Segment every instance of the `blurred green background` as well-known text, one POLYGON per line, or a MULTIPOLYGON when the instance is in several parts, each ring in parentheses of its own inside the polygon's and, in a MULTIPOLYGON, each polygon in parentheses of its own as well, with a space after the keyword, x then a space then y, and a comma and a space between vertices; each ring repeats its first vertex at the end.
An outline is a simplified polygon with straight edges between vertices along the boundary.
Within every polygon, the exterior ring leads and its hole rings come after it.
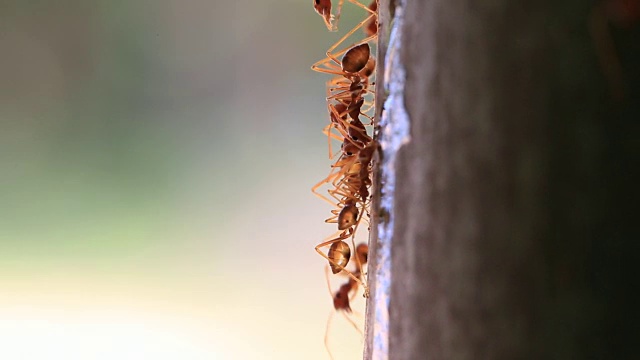
MULTIPOLYGON (((311 195, 309 188, 328 173, 330 163, 321 129, 327 124, 324 82, 328 78, 309 69, 339 35, 328 32, 312 8, 312 0, 155 1, 51 1, 0 1, 0 322, 0 359, 325 359, 324 330, 332 305, 324 277, 324 261, 312 248, 336 229, 324 223, 331 207, 311 195)), ((358 358, 362 347, 360 335, 341 317, 335 317, 330 332, 331 348, 337 358, 358 358)), ((340 34, 365 16, 364 12, 346 3, 340 34)), ((353 310, 364 311, 360 298, 353 310)))

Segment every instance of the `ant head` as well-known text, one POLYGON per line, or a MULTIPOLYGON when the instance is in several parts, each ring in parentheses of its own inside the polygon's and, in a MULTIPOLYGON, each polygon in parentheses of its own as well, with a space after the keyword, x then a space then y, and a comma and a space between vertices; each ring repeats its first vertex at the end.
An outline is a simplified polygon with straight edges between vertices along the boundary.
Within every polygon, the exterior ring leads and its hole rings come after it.
POLYGON ((328 258, 332 260, 329 265, 333 274, 336 274, 343 270, 348 263, 350 259, 351 252, 349 246, 343 241, 338 241, 332 244, 328 252, 328 258))
POLYGON ((366 264, 368 260, 368 245, 364 243, 362 243, 356 246, 356 255, 362 265, 366 264))
MULTIPOLYGON (((369 22, 364 28, 364 31, 367 36, 372 36, 377 33, 377 27, 378 23, 377 21, 377 17, 373 17, 369 22)), ((371 1, 373 2, 369 5, 369 9, 376 13, 377 9, 377 1, 371 1)))
POLYGON ((332 23, 333 19, 333 15, 331 15, 331 0, 313 0, 313 5, 314 9, 323 19, 329 31, 333 31, 334 27, 332 23))
POLYGON ((338 229, 343 230, 347 229, 355 225, 357 221, 358 215, 358 211, 357 207, 353 204, 347 204, 341 211, 338 216, 338 229))
POLYGON ((369 139, 366 133, 366 130, 350 127, 348 130, 348 134, 351 139, 359 144, 363 144, 370 140, 369 139))
POLYGON ((342 285, 338 291, 335 294, 333 298, 334 309, 339 310, 343 310, 348 313, 351 313, 352 311, 349 300, 349 292, 352 287, 350 282, 342 285))
POLYGON ((367 64, 370 57, 370 49, 369 44, 365 43, 360 45, 353 47, 347 51, 342 59, 342 68, 344 72, 351 73, 357 73, 361 71, 367 64))

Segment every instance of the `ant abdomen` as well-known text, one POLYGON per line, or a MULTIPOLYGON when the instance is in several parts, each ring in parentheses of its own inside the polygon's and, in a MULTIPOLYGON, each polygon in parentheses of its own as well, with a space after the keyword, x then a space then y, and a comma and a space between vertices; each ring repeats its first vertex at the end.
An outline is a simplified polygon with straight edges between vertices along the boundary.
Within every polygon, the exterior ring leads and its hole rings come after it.
POLYGON ((346 52, 342 60, 342 68, 344 72, 351 73, 357 73, 364 69, 369 61, 370 55, 370 46, 366 43, 353 47, 346 52))
POLYGON ((328 258, 333 261, 330 263, 330 267, 333 274, 336 274, 344 270, 349 261, 351 253, 350 248, 347 243, 343 241, 339 241, 332 244, 328 252, 328 258))
POLYGON ((338 230, 345 230, 355 225, 357 220, 358 215, 358 211, 357 207, 353 204, 348 204, 342 209, 338 216, 338 230))

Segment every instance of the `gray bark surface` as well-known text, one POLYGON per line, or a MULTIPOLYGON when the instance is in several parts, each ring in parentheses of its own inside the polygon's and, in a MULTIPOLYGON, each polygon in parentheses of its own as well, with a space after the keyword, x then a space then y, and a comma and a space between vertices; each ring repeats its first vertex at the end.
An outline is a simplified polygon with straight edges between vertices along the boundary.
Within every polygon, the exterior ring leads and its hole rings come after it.
MULTIPOLYGON (((588 26, 592 3, 577 0, 541 1, 406 0, 397 4, 405 8, 401 61, 406 71, 405 104, 410 120, 410 141, 400 148, 396 163, 396 194, 391 215, 395 222, 391 247, 391 292, 389 308, 389 359, 626 359, 640 353, 637 281, 634 272, 640 262, 640 234, 636 219, 640 214, 638 193, 640 154, 640 33, 638 27, 612 31, 626 80, 625 100, 613 102, 588 26)), ((366 358, 370 358, 375 336, 373 312, 368 311, 366 358)), ((381 41, 384 45, 386 18, 394 4, 381 0, 381 41)), ((385 221, 374 206, 373 241, 377 223, 385 221)), ((376 267, 375 245, 371 247, 370 269, 376 267)), ((378 90, 379 114, 385 94, 378 90)), ((380 90, 383 79, 379 68, 377 85, 380 90)), ((377 55, 382 59, 386 49, 382 44, 377 55)))

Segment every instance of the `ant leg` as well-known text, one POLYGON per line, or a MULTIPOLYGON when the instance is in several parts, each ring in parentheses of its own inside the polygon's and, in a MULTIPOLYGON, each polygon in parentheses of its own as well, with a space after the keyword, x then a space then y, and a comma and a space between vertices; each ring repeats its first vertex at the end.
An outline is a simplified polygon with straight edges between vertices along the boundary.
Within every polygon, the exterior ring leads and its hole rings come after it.
POLYGON ((324 135, 327 135, 328 139, 329 159, 333 159, 340 151, 339 151, 334 154, 332 150, 332 144, 331 139, 336 140, 340 142, 344 142, 344 136, 343 138, 342 133, 340 136, 330 131, 336 125, 333 123, 331 123, 325 127, 322 131, 324 135))
POLYGON ((317 183, 311 190, 314 195, 327 202, 333 206, 338 206, 328 198, 321 194, 317 191, 319 188, 325 184, 332 182, 334 178, 340 175, 339 171, 338 173, 332 174, 331 174, 326 178, 317 183))
POLYGON ((323 65, 328 62, 327 58, 325 58, 312 65, 311 68, 314 71, 321 73, 344 76, 346 74, 341 70, 334 70, 330 68, 323 68, 319 66, 323 65))
MULTIPOLYGON (((348 126, 348 122, 343 118, 347 115, 346 110, 342 113, 338 113, 338 112, 334 105, 329 103, 328 107, 330 115, 331 122, 328 126, 323 129, 323 133, 328 136, 329 156, 330 159, 332 159, 336 156, 333 153, 332 148, 331 139, 337 140, 342 142, 346 139, 350 139, 348 136, 348 132, 346 128, 348 126), (341 134, 339 135, 335 134, 330 131, 334 128, 341 134)), ((358 145, 354 143, 354 145, 358 145)))
MULTIPOLYGON (((345 318, 356 330, 360 335, 361 337, 364 336, 363 332, 360 328, 355 322, 347 313, 343 311, 342 313, 345 318)), ((358 314, 361 316, 359 313, 358 314)))
MULTIPOLYGON (((366 284, 366 280, 365 275, 363 269, 363 265, 360 256, 356 255, 356 263, 357 269, 363 279, 358 281, 363 285, 364 292, 364 296, 368 298, 369 296, 369 290, 366 284)), ((355 235, 358 227, 363 217, 364 216, 360 216, 357 221, 354 227, 353 231, 351 235, 352 245, 355 250, 356 248, 355 239, 355 235)), ((361 211, 366 209, 362 204, 363 209, 361 211)))
POLYGON ((359 114, 367 118, 369 121, 369 123, 363 125, 367 126, 371 126, 374 125, 374 120, 373 116, 370 116, 365 113, 369 111, 375 106, 375 104, 371 104, 371 106, 365 110, 361 110, 363 111, 359 114))
POLYGON ((357 0, 347 0, 353 4, 362 8, 366 11, 377 17, 377 13, 369 8, 369 7, 361 3, 357 0))
POLYGON ((331 190, 328 190, 329 194, 341 203, 346 203, 347 200, 352 201, 356 201, 360 200, 352 195, 340 192, 340 189, 333 190, 329 189, 331 190), (338 197, 341 196, 340 198, 338 197))
POLYGON ((335 80, 343 78, 344 74, 341 67, 340 63, 335 64, 330 62, 325 62, 321 64, 319 64, 324 66, 325 67, 320 69, 324 70, 328 70, 338 72, 337 76, 332 79, 333 81, 337 81, 335 80))
MULTIPOLYGON (((347 120, 346 117, 348 113, 348 107, 340 114, 333 104, 329 104, 329 109, 331 121, 331 125, 333 125, 343 138, 341 139, 335 139, 338 140, 350 139, 349 137, 347 128, 351 126, 347 120)), ((358 145, 354 143, 356 146, 358 145)))
POLYGON ((328 190, 329 194, 341 203, 346 203, 347 201, 354 202, 358 202, 361 200, 356 196, 352 194, 357 194, 359 184, 353 184, 346 182, 341 181, 336 187, 336 189, 332 189, 328 190))
POLYGON ((334 20, 335 21, 333 26, 331 30, 329 31, 337 31, 338 29, 338 25, 340 18, 341 12, 344 2, 344 0, 339 0, 338 6, 337 7, 336 14, 334 20))
POLYGON ((335 314, 336 310, 332 310, 328 318, 325 331, 325 335, 324 340, 325 348, 330 357, 331 360, 335 359, 334 358, 332 353, 330 349, 329 342, 328 343, 330 325, 332 321, 333 315, 335 314))
POLYGON ((371 102, 366 101, 363 105, 367 105, 367 108, 362 110, 361 109, 361 114, 368 118, 368 119, 373 121, 372 117, 371 117, 365 114, 375 107, 375 103, 373 101, 371 102))
MULTIPOLYGON (((343 84, 348 87, 351 83, 348 79, 343 76, 337 76, 326 82, 327 86, 327 87, 331 84, 343 84)), ((327 66, 333 69, 335 67, 336 70, 341 70, 341 68, 330 63, 327 66)))
POLYGON ((345 158, 344 154, 332 167, 330 174, 324 179, 318 182, 311 190, 313 194, 326 201, 333 206, 337 206, 333 202, 324 196, 317 192, 318 188, 325 184, 333 181, 333 180, 347 172, 350 167, 358 160, 356 155, 349 158, 345 158), (338 171, 334 172, 336 168, 340 168, 338 171))
POLYGON ((330 217, 325 220, 325 223, 331 224, 338 223, 338 214, 335 215, 330 217))
MULTIPOLYGON (((341 142, 344 141, 344 134, 340 133, 340 135, 334 133, 330 131, 335 125, 336 124, 332 123, 328 125, 322 130, 322 131, 324 135, 326 135, 331 139, 333 139, 341 142)), ((336 127, 336 130, 340 131, 340 129, 336 127)))
MULTIPOLYGON (((331 200, 325 196, 318 192, 318 189, 324 185, 329 183, 333 181, 336 176, 339 176, 339 173, 330 173, 328 177, 322 180, 316 184, 312 187, 311 192, 317 197, 325 201, 331 205, 333 207, 337 207, 339 203, 336 203, 331 200)), ((340 200, 336 198, 335 200, 340 200)))
MULTIPOLYGON (((331 322, 334 314, 335 314, 336 310, 335 309, 330 312, 329 318, 328 316, 325 332, 325 336, 324 339, 325 347, 331 359, 333 359, 333 356, 330 349, 328 342, 328 336, 331 322)), ((329 279, 329 267, 325 265, 325 277, 327 285, 327 288, 331 297, 333 298, 333 295, 329 279)))
MULTIPOLYGON (((315 191, 323 185, 331 182, 336 178, 343 174, 347 170, 343 167, 350 166, 349 162, 346 162, 347 159, 342 158, 345 156, 342 156, 333 166, 332 164, 332 169, 329 175, 324 179, 320 181, 310 190, 319 197, 324 199, 334 206, 336 205, 315 191), (337 168, 341 168, 337 171, 335 169, 337 168)), ((358 159, 353 159, 352 162, 358 159)))
POLYGON ((352 96, 353 92, 347 85, 343 86, 339 86, 328 88, 328 93, 332 95, 327 97, 327 100, 334 100, 338 101, 342 103, 347 102, 352 102, 352 96))
POLYGON ((329 278, 329 266, 327 265, 325 265, 325 278, 327 285, 330 296, 333 297, 333 292, 332 294, 331 286, 329 278))
POLYGON ((337 204, 333 203, 330 199, 321 194, 317 192, 317 189, 326 183, 324 180, 314 186, 311 190, 314 195, 332 205, 333 206, 337 206, 337 204))

